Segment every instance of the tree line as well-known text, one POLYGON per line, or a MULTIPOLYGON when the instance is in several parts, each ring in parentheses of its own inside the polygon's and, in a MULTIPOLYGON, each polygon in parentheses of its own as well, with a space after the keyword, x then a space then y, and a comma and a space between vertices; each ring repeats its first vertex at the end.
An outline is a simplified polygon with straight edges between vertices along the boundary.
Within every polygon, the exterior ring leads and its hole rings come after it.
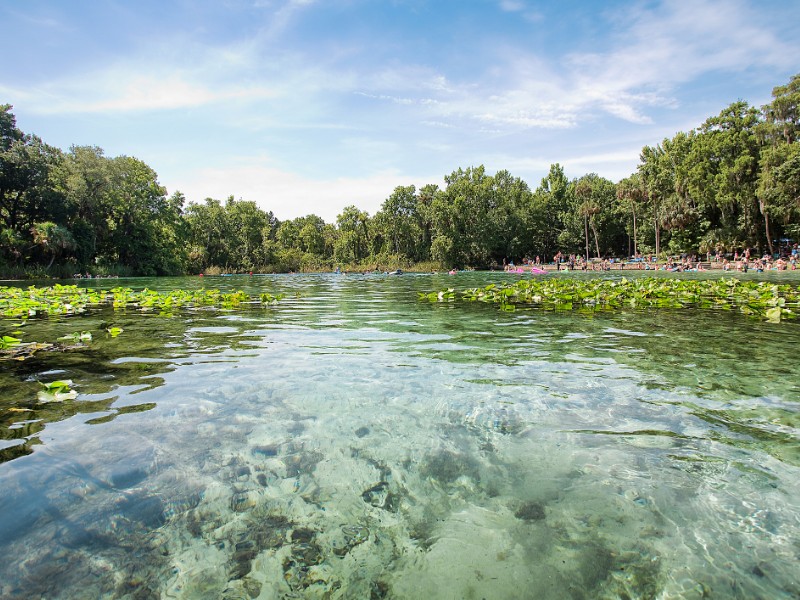
POLYGON ((10 105, 0 105, 0 276, 56 276, 75 273, 134 275, 162 275, 204 272, 208 270, 277 272, 347 268, 385 268, 414 266, 486 268, 526 257, 550 261, 558 251, 588 257, 724 252, 747 248, 774 253, 780 240, 800 240, 800 115, 800 73, 772 91, 772 102, 759 108, 737 100, 698 127, 642 149, 636 172, 616 184, 594 172, 569 180, 560 164, 553 164, 536 189, 504 169, 489 175, 483 166, 459 169, 444 177, 445 185, 397 186, 374 216, 348 205, 332 224, 313 214, 283 222, 251 200, 211 199, 189 203, 179 191, 168 196, 152 168, 132 156, 106 157, 99 147, 74 146, 65 152, 18 128, 10 105))

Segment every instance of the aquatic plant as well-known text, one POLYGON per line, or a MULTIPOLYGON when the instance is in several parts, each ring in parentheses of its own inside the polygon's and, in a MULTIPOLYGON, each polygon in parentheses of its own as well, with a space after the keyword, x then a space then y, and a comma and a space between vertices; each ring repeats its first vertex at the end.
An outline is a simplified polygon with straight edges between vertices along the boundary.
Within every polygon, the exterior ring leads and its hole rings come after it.
POLYGON ((87 331, 83 331, 81 332, 75 332, 58 338, 58 341, 67 341, 76 343, 74 344, 91 342, 93 338, 91 333, 87 331))
MULTIPOLYGON (((744 281, 733 278, 694 280, 655 278, 625 279, 584 279, 524 279, 505 285, 490 284, 486 287, 467 289, 459 293, 462 301, 495 303, 505 310, 512 310, 520 306, 563 311, 578 309, 596 310, 626 308, 699 308, 723 310, 737 309, 744 314, 761 317, 770 322, 796 318, 800 309, 800 292, 796 286, 766 282, 744 281)), ((419 294, 419 299, 434 302, 455 301, 458 294, 452 288, 441 291, 419 294)))
POLYGON ((70 380, 57 380, 49 383, 38 382, 45 388, 38 393, 38 399, 42 402, 51 402, 75 399, 78 393, 70 388, 74 383, 70 380))
MULTIPOLYGON (((30 286, 26 288, 0 286, 0 318, 18 319, 22 322, 13 323, 13 327, 22 327, 31 319, 35 318, 68 316, 73 317, 84 313, 93 308, 111 307, 117 311, 137 310, 144 312, 157 311, 160 316, 170 317, 179 311, 206 309, 237 310, 247 308, 273 306, 284 298, 285 294, 274 295, 266 292, 252 298, 243 291, 223 292, 217 289, 157 291, 146 289, 138 291, 125 287, 117 287, 107 291, 57 284, 51 287, 30 286)), ((7 335, 0 336, 0 360, 11 358, 21 360, 28 358, 40 350, 64 350, 84 346, 93 339, 90 331, 80 331, 57 338, 60 343, 29 342, 23 343, 21 339, 7 335), (69 347, 65 342, 74 344, 69 347)), ((111 326, 105 329, 112 339, 124 332, 121 327, 111 326)))
POLYGON ((21 343, 20 339, 5 335, 0 338, 0 349, 6 349, 11 348, 17 346, 21 343))
POLYGON ((13 287, 0 287, 0 316, 25 319, 39 315, 72 315, 82 313, 94 306, 111 306, 116 309, 138 309, 144 311, 159 310, 162 314, 169 315, 175 310, 208 307, 227 309, 235 309, 245 305, 274 305, 285 297, 284 293, 276 296, 265 292, 254 298, 242 291, 224 292, 214 289, 190 290, 176 290, 162 292, 146 289, 135 291, 130 288, 117 287, 108 291, 80 288, 74 285, 63 285, 57 284, 51 287, 41 287, 31 286, 25 289, 13 287))

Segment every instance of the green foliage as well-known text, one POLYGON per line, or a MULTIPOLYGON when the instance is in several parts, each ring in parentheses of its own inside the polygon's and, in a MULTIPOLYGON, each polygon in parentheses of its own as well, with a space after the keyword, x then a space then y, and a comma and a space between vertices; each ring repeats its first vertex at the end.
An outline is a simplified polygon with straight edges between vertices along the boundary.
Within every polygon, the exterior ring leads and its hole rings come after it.
MULTIPOLYGON (((168 315, 173 311, 213 307, 229 309, 241 307, 241 305, 264 302, 263 298, 253 299, 242 291, 228 293, 213 289, 191 290, 174 290, 167 292, 159 292, 147 289, 139 291, 124 287, 117 287, 107 291, 101 291, 74 286, 57 284, 52 287, 41 287, 31 286, 25 289, 14 287, 0 287, 0 317, 27 319, 31 317, 42 316, 74 315, 83 313, 93 307, 110 305, 119 310, 132 309, 144 311, 158 310, 161 314, 168 315)), ((284 295, 272 296, 268 295, 271 304, 283 299, 284 295)), ((86 341, 84 337, 88 332, 77 334, 79 341, 86 341)))
POLYGON ((87 343, 92 341, 93 337, 91 333, 87 331, 83 331, 81 332, 75 332, 58 338, 59 341, 66 341, 71 342, 75 344, 82 343, 87 343))
POLYGON ((388 261, 411 265, 432 260, 436 267, 494 267, 506 260, 535 259, 550 263, 557 252, 596 257, 654 251, 658 254, 754 249, 775 254, 775 239, 800 237, 800 112, 800 74, 773 90, 773 101, 758 109, 738 100, 690 132, 681 132, 642 149, 636 173, 616 184, 592 172, 570 180, 556 162, 535 190, 503 169, 491 176, 482 165, 456 170, 444 177, 446 186, 396 186, 374 216, 348 205, 330 225, 314 214, 282 222, 250 200, 209 198, 189 204, 179 191, 168 197, 153 168, 129 156, 107 157, 98 146, 74 146, 65 153, 18 129, 10 105, 0 105, 0 276, 61 276, 79 272, 148 275, 195 273, 216 269, 223 272, 331 270, 337 266, 369 267, 388 261))
POLYGON ((66 400, 71 400, 77 397, 77 392, 70 388, 73 384, 72 380, 58 380, 48 383, 39 382, 44 389, 39 392, 38 397, 39 401, 44 403, 49 402, 58 402, 66 400))
MULTIPOLYGON (((263 293, 253 298, 242 291, 228 292, 213 289, 195 290, 176 290, 161 292, 145 289, 138 291, 125 287, 118 287, 108 291, 79 288, 73 285, 57 285, 50 287, 31 286, 25 289, 16 287, 0 287, 0 318, 22 319, 22 323, 14 323, 15 328, 24 325, 28 319, 67 316, 74 317, 86 313, 94 308, 111 306, 115 311, 131 311, 156 312, 160 316, 168 318, 181 311, 204 310, 239 310, 272 307, 285 298, 285 294, 263 293)), ((24 360, 43 350, 69 350, 86 348, 93 340, 91 331, 79 331, 60 337, 55 343, 45 342, 32 342, 24 343, 18 338, 7 335, 0 336, 0 360, 9 359, 24 360)), ((124 330, 118 326, 112 326, 104 329, 110 338, 117 338, 124 330)))
MULTIPOLYGON (((745 314, 759 316, 771 322, 797 318, 800 313, 800 290, 797 286, 731 279, 695 280, 652 278, 639 278, 631 280, 538 278, 525 279, 506 285, 491 284, 483 288, 466 289, 459 296, 464 301, 494 303, 506 309, 522 306, 547 310, 571 311, 576 309, 593 310, 660 308, 680 309, 690 307, 706 309, 727 310, 734 308, 745 314)), ((419 295, 420 299, 438 302, 455 300, 457 295, 452 288, 442 291, 419 295)))
POLYGON ((21 343, 21 339, 15 338, 11 336, 3 335, 0 339, 0 349, 7 349, 12 348, 17 346, 21 343))
POLYGON ((48 383, 39 382, 48 392, 52 393, 62 391, 69 391, 73 383, 71 380, 58 380, 48 383))

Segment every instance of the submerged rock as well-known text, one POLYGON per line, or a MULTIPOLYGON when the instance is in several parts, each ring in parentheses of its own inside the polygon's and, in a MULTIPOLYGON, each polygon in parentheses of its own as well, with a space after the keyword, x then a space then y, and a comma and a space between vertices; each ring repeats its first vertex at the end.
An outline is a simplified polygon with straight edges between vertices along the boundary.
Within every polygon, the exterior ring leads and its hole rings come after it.
POLYGON ((448 450, 441 450, 428 456, 424 459, 420 470, 422 474, 442 484, 451 484, 464 475, 476 481, 480 480, 477 464, 471 457, 460 453, 456 453, 448 450))
POLYGON ((465 422, 469 426, 506 435, 513 435, 518 434, 524 430, 527 425, 526 421, 522 417, 515 408, 511 406, 482 405, 474 408, 465 416, 465 422))
POLYGON ((394 512, 397 510, 397 498, 389 489, 389 485, 387 481, 382 481, 366 490, 362 494, 362 499, 369 504, 375 507, 380 508, 394 512))
POLYGON ((546 516, 545 512, 545 508, 543 504, 537 501, 528 501, 519 506, 515 513, 514 512, 516 518, 526 521, 535 521, 544 520, 546 516))
POLYGON ((256 506, 256 502, 255 493, 246 491, 244 492, 238 492, 233 495, 231 499, 231 509, 235 512, 245 512, 256 506))
POLYGON ((138 523, 149 529, 155 529, 165 524, 167 518, 165 514, 165 507, 163 501, 158 496, 142 494, 135 494, 123 497, 120 501, 119 506, 121 515, 130 520, 138 523))
POLYGON ((147 477, 148 473, 146 468, 136 465, 133 466, 123 465, 116 467, 110 472, 108 477, 110 485, 116 489, 125 489, 130 488, 140 483, 147 477))
POLYGON ((280 448, 279 444, 267 444, 263 445, 258 445, 253 447, 252 452, 255 456, 272 457, 278 456, 280 448))
POLYGON ((287 477, 297 477, 303 474, 312 474, 316 466, 324 457, 322 454, 316 451, 304 451, 298 448, 294 453, 287 455, 284 459, 287 477))

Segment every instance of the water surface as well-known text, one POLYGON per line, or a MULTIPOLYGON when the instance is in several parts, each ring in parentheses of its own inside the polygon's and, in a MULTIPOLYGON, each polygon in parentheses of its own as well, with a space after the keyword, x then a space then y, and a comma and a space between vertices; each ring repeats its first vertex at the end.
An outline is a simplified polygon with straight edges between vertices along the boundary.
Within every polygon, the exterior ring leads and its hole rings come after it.
POLYGON ((289 294, 277 307, 232 311, 206 310, 167 316, 104 309, 84 316, 34 321, 24 328, 26 341, 88 330, 95 336, 88 348, 2 363, 0 395, 0 597, 29 598, 794 598, 800 596, 800 460, 797 359, 800 324, 766 324, 732 312, 655 310, 553 313, 534 310, 503 311, 488 305, 418 302, 416 293, 507 280, 505 273, 442 275, 315 275, 84 282, 91 287, 125 285, 163 289, 198 286, 289 294), (72 378, 78 398, 44 405, 37 400, 38 382, 72 378), (102 334, 112 324, 125 330, 117 339, 102 334))

